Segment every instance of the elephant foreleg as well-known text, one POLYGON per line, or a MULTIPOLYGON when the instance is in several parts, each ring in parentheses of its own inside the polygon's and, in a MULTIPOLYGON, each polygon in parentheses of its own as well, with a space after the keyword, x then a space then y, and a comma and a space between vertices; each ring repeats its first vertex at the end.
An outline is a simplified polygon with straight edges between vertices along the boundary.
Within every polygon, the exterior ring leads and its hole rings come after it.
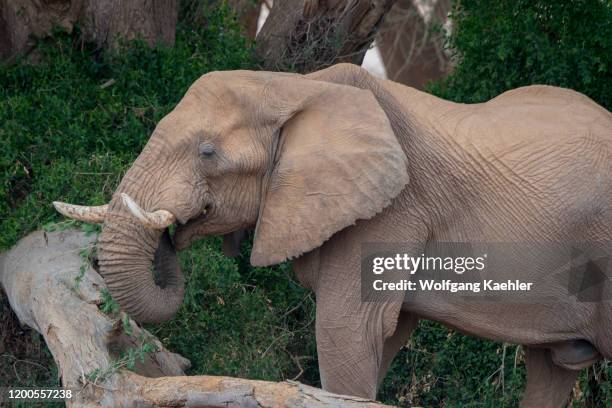
MULTIPOLYGON (((389 334, 386 329, 389 311, 394 305, 382 303, 360 303, 358 298, 355 303, 340 299, 317 295, 317 307, 316 332, 319 367, 322 385, 325 390, 336 393, 374 399, 377 391, 378 379, 383 368, 384 345, 386 340, 392 337, 395 327, 389 334)), ((393 325, 397 322, 398 311, 395 315, 393 325)))
POLYGON ((564 408, 580 370, 569 370, 554 364, 550 350, 543 348, 532 348, 526 347, 527 386, 521 402, 521 408, 564 408))

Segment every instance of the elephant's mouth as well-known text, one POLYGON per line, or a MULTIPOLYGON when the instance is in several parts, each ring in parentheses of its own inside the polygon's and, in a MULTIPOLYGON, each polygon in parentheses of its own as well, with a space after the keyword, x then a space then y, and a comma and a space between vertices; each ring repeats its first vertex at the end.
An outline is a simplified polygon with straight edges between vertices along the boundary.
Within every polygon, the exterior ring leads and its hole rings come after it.
POLYGON ((177 224, 172 237, 173 243, 177 251, 183 250, 187 248, 193 243, 204 236, 206 233, 207 225, 211 219, 212 209, 212 205, 207 205, 201 214, 189 220, 184 224, 177 224))
POLYGON ((174 212, 166 209, 161 209, 154 211, 147 211, 143 209, 126 193, 121 193, 121 198, 124 205, 135 219, 144 227, 149 230, 164 231, 163 235, 168 237, 170 245, 172 242, 171 235, 174 241, 173 249, 180 250, 187 248, 193 242, 204 235, 202 229, 209 219, 214 208, 211 202, 206 203, 201 211, 195 214, 188 210, 183 211, 179 210, 174 212), (170 229, 175 229, 174 235, 170 234, 170 229))
POLYGON ((184 225, 177 226, 173 235, 173 242, 176 250, 180 251, 188 248, 196 241, 205 235, 202 231, 204 230, 206 222, 206 216, 200 216, 193 219, 184 225))

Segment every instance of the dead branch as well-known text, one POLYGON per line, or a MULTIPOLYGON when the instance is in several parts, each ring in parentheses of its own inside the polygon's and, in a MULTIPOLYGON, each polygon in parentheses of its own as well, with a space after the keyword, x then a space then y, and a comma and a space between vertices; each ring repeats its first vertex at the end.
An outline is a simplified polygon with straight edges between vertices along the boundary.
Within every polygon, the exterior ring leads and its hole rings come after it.
POLYGON ((166 350, 157 339, 121 312, 112 311, 112 302, 100 294, 105 290, 104 282, 91 265, 92 253, 96 238, 79 231, 68 231, 48 233, 40 231, 30 234, 8 252, 0 256, 0 282, 20 322, 33 328, 43 336, 58 366, 63 387, 73 389, 73 398, 65 402, 70 407, 280 407, 345 407, 380 408, 386 406, 376 402, 354 397, 332 394, 319 389, 291 381, 277 383, 216 376, 185 376, 184 371, 190 362, 179 355, 166 350))
POLYGON ((360 65, 366 52, 373 40, 383 18, 395 0, 352 0, 348 1, 328 0, 287 0, 274 2, 270 14, 257 37, 257 49, 266 69, 275 70, 287 70, 306 73, 318 70, 340 62, 349 62, 360 65))

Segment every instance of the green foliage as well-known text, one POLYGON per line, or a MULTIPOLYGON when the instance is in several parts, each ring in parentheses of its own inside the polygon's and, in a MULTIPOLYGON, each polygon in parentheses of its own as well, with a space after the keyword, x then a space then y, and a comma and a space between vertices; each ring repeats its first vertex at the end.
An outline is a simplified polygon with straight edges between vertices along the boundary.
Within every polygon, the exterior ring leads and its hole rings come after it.
POLYGON ((304 289, 294 280, 288 264, 284 264, 270 268, 254 268, 249 265, 248 256, 250 252, 249 243, 245 244, 241 256, 236 259, 226 258, 221 251, 221 240, 217 238, 208 238, 195 244, 191 250, 180 254, 181 263, 187 279, 186 295, 181 309, 173 320, 162 325, 148 328, 171 350, 178 351, 193 362, 190 374, 222 374, 248 378, 275 380, 293 378, 300 373, 300 366, 304 369, 299 380, 317 384, 318 380, 313 332, 314 304, 311 294, 304 289))
POLYGON ((406 407, 418 406, 471 407, 513 407, 518 405, 524 384, 524 365, 522 352, 520 346, 500 344, 463 335, 430 321, 421 321, 406 347, 402 349, 393 363, 379 393, 380 400, 406 407))
POLYGON ((448 46, 458 62, 453 73, 446 78, 430 85, 430 90, 441 97, 460 102, 483 102, 509 89, 531 84, 546 84, 570 88, 585 94, 608 109, 612 109, 612 3, 608 0, 503 0, 499 1, 477 0, 460 0, 452 10, 453 32, 448 41, 448 46))
POLYGON ((108 315, 112 315, 118 313, 120 309, 118 304, 112 297, 109 291, 106 288, 102 289, 100 294, 101 296, 101 303, 99 306, 100 311, 108 315))
MULTIPOLYGON (((415 406, 460 408, 469 407, 517 407, 524 391, 525 379, 524 352, 521 346, 492 342, 461 334, 432 321, 421 321, 408 343, 398 354, 380 388, 378 397, 381 401, 407 408, 415 406)), ((582 371, 570 400, 573 407, 610 407, 612 402, 612 365, 607 361, 603 361, 592 368, 582 371)))

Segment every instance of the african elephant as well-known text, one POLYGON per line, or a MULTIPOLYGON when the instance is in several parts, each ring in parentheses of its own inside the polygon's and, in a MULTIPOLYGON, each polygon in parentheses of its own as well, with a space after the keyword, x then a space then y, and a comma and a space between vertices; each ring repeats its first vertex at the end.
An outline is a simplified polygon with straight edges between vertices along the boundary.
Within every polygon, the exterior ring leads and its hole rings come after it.
MULTIPOLYGON (((528 382, 522 404, 527 407, 560 407, 566 401, 580 369, 602 358, 612 358, 612 305, 609 301, 580 303, 551 287, 550 294, 560 305, 534 304, 528 310, 489 303, 468 304, 423 295, 412 301, 402 293, 386 302, 363 302, 360 293, 360 247, 363 242, 410 242, 419 253, 435 242, 533 242, 545 239, 557 242, 612 242, 612 115, 587 97, 570 90, 547 86, 530 86, 509 91, 485 103, 467 105, 450 102, 393 82, 374 78, 358 66, 343 63, 308 75, 247 71, 211 72, 196 81, 173 111, 160 121, 146 146, 126 174, 108 206, 88 207, 54 203, 67 216, 104 223, 98 246, 99 268, 112 295, 137 321, 158 322, 170 318, 182 304, 183 280, 175 253, 202 237, 255 228, 251 264, 265 266, 292 259, 299 282, 316 292, 316 335, 322 386, 331 392, 374 398, 378 384, 399 348, 405 343, 419 318, 433 319, 472 335, 525 345, 528 382), (166 228, 176 222, 177 227, 172 238, 166 228), (158 273, 155 279, 149 270, 153 264, 158 273)), ((527 274, 547 273, 545 267, 527 274)))

